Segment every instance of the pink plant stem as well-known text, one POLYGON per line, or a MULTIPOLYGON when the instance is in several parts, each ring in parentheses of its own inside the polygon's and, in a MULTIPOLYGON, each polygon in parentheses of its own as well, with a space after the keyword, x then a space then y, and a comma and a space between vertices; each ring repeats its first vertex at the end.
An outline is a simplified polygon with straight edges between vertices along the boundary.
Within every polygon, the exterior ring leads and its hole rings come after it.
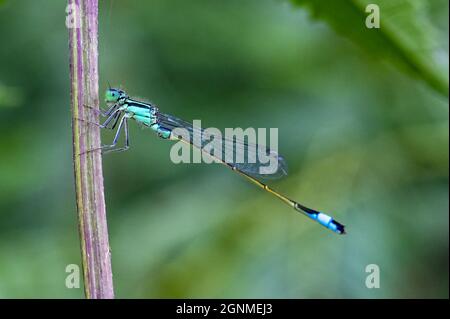
POLYGON ((99 105, 98 88, 98 0, 69 0, 68 15, 73 14, 75 25, 67 25, 69 29, 71 100, 73 140, 73 154, 76 196, 81 247, 85 292, 86 298, 114 298, 111 263, 103 185, 102 159, 100 151, 88 151, 100 148, 100 128, 89 123, 98 121, 97 117, 88 106, 98 109, 99 105))

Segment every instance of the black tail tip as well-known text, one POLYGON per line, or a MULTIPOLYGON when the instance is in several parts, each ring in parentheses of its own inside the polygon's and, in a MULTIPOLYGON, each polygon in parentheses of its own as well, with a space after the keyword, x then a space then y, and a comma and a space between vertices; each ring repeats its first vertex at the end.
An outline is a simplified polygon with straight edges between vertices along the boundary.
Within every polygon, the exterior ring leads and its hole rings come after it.
POLYGON ((342 235, 345 235, 346 234, 345 227, 344 225, 339 223, 340 222, 334 221, 333 221, 336 227, 336 232, 342 235))

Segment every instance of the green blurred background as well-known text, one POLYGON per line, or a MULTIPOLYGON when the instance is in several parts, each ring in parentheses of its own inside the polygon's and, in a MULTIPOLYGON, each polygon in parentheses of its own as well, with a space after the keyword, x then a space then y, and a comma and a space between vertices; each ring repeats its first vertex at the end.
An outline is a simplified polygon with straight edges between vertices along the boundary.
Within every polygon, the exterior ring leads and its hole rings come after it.
MULTIPOLYGON (((348 235, 340 237, 312 222, 221 166, 201 164, 174 165, 169 158, 171 143, 160 139, 151 132, 131 126, 131 151, 103 156, 104 176, 116 297, 129 298, 174 297, 299 298, 448 298, 449 160, 448 84, 448 1, 444 0, 381 1, 381 31, 390 41, 389 47, 379 41, 374 30, 364 29, 358 38, 365 16, 362 0, 343 1, 338 7, 312 1, 251 0, 243 1, 175 1, 100 1, 99 39, 100 90, 107 88, 107 82, 125 88, 131 96, 148 98, 166 112, 188 120, 201 119, 204 127, 279 127, 279 151, 288 159, 290 177, 269 183, 275 188, 306 205, 328 212, 347 225, 348 235), (380 289, 368 289, 365 285, 367 264, 380 266, 380 289), (356 22, 350 18, 356 13, 362 17, 356 22)), ((66 264, 80 264, 72 162, 68 37, 65 25, 65 1, 0 1, 0 238, 0 298, 84 297, 83 290, 65 288, 66 264)), ((105 132, 102 141, 110 141, 113 133, 105 132)))

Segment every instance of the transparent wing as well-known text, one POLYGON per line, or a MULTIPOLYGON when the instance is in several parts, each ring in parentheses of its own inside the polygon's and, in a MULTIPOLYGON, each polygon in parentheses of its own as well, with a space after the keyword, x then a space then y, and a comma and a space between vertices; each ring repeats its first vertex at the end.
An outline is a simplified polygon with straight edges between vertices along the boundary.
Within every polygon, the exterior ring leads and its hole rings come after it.
MULTIPOLYGON (((251 176, 256 178, 277 179, 287 175, 287 165, 283 157, 274 151, 265 146, 246 142, 241 140, 233 139, 222 137, 222 155, 221 160, 231 163, 237 169, 251 176), (277 163, 276 171, 270 174, 266 174, 260 169, 268 166, 270 162, 277 163), (260 160, 260 154, 265 154, 266 160, 263 164, 260 160), (230 154, 232 154, 232 162, 230 162, 230 154), (271 159, 267 163, 267 158, 271 159), (240 162, 236 161, 240 158, 240 162)), ((184 139, 192 145, 208 153, 203 147, 212 141, 210 137, 204 134, 205 130, 195 127, 190 123, 170 115, 157 112, 157 119, 160 126, 171 131, 176 128, 185 128, 189 133, 189 140, 184 139), (198 141, 194 136, 202 138, 198 141)))

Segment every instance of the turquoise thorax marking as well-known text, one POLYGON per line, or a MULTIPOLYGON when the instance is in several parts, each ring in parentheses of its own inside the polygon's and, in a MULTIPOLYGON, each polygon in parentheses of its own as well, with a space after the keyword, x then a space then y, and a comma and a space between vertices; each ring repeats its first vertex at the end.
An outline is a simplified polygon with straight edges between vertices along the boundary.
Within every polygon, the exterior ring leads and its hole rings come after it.
POLYGON ((137 122, 149 127, 154 131, 161 137, 165 139, 170 139, 171 131, 161 127, 157 122, 156 109, 137 106, 130 106, 128 103, 123 106, 124 111, 132 118, 136 120, 137 122))
POLYGON ((124 110, 129 114, 131 118, 135 119, 137 122, 142 124, 146 126, 152 127, 156 122, 155 110, 148 108, 138 107, 134 106, 130 106, 127 104, 124 105, 124 110))

